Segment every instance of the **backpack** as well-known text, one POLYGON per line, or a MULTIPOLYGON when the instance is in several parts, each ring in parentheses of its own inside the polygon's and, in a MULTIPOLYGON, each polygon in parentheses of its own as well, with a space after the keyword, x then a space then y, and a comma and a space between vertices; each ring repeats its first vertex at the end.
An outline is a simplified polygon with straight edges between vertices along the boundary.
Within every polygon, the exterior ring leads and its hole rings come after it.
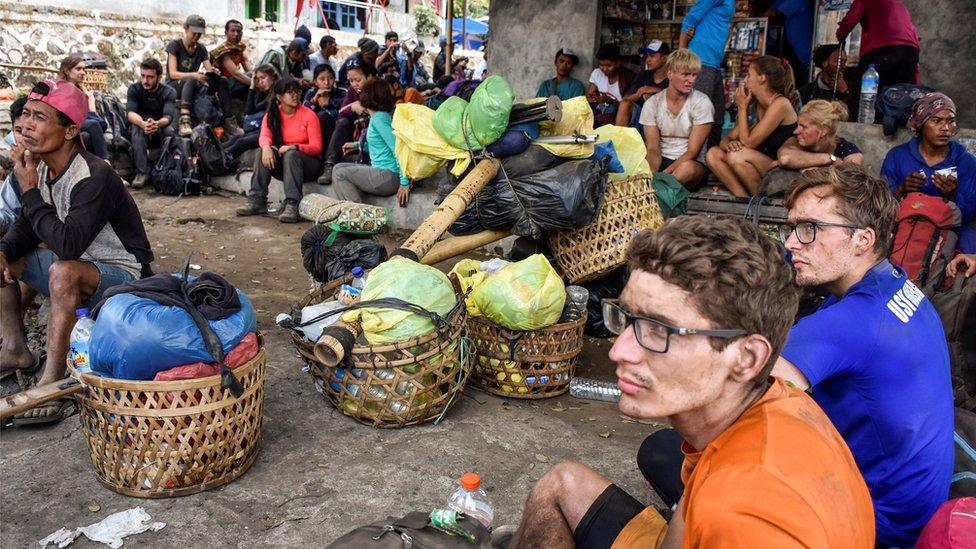
POLYGON ((954 401, 954 406, 976 413, 976 277, 967 278, 958 274, 950 288, 931 297, 931 302, 938 312, 942 322, 948 345, 950 360, 954 401))
POLYGON ((187 152, 187 147, 183 140, 178 137, 170 136, 165 138, 161 150, 161 156, 149 174, 149 182, 157 193, 176 196, 201 194, 202 182, 199 177, 195 177, 192 161, 187 152))
POLYGON ((97 113, 104 119, 108 126, 108 130, 111 134, 111 138, 107 144, 110 149, 117 153, 128 152, 131 147, 129 140, 129 124, 125 107, 119 98, 112 93, 102 92, 94 92, 97 113))
POLYGON ((226 152, 222 144, 209 124, 201 124, 192 129, 191 140, 193 149, 198 161, 199 168, 210 177, 215 176, 234 175, 238 170, 241 164, 226 152))
POLYGON ((976 448, 976 414, 960 408, 954 408, 954 434, 955 460, 949 495, 950 499, 961 497, 976 497, 976 448))
POLYGON ((915 192, 907 194, 901 201, 894 233, 894 244, 889 259, 904 269, 911 280, 928 296, 932 296, 941 286, 944 280, 946 267, 952 256, 959 236, 953 229, 958 229, 961 223, 961 213, 955 203, 940 197, 915 192))
POLYGON ((879 119, 883 126, 884 136, 890 136, 895 134, 898 126, 903 127, 907 126, 912 107, 917 99, 935 90, 931 87, 905 83, 901 83, 886 87, 876 101, 875 108, 879 119))

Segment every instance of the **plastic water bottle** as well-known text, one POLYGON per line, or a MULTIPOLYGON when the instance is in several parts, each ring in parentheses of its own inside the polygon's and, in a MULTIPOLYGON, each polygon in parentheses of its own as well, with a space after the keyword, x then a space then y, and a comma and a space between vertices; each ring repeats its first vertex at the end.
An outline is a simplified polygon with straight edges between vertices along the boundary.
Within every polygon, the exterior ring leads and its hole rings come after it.
MULTIPOLYGON (((329 300, 321 303, 304 307, 301 311, 301 323, 305 324, 320 316, 329 312, 341 308, 343 304, 335 300, 329 300)), ((317 341, 325 328, 336 322, 341 314, 337 313, 336 314, 324 317, 313 323, 298 328, 305 336, 310 341, 317 341)))
POLYGON ((481 522, 487 529, 491 530, 493 518, 493 509, 485 491, 480 486, 481 482, 479 474, 472 472, 464 472, 460 478, 460 487, 453 492, 449 498, 446 507, 450 509, 467 515, 481 522))
POLYGON ((357 265, 352 268, 351 272, 353 279, 350 285, 355 288, 361 290, 364 288, 366 281, 366 276, 364 271, 362 267, 357 265))
POLYGON ((80 308, 76 310, 77 321, 70 334, 69 345, 69 355, 71 363, 78 372, 85 373, 90 372, 91 368, 89 346, 94 321, 89 317, 90 312, 88 308, 80 308))
POLYGON ((879 75, 874 65, 869 65, 868 69, 863 73, 861 84, 860 101, 858 119, 859 123, 872 124, 875 122, 875 103, 879 88, 879 75))
POLYGON ((597 400, 612 402, 619 402, 621 391, 615 382, 603 381, 595 380, 587 378, 573 378, 570 382, 570 392, 571 396, 582 399, 597 400))
POLYGON ((566 287, 567 297, 561 317, 558 321, 559 323, 574 322, 587 314, 587 302, 589 297, 589 293, 587 289, 581 286, 572 285, 566 287))

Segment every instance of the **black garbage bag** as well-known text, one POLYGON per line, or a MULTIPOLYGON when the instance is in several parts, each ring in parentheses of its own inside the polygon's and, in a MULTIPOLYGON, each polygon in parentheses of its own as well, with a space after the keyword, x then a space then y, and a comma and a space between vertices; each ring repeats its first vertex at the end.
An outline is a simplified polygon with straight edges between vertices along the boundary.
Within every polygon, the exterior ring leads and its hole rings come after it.
POLYGON ((500 169, 499 174, 474 200, 451 227, 450 232, 456 235, 470 234, 484 230, 507 230, 517 235, 538 238, 546 231, 577 228, 590 223, 602 205, 604 191, 607 183, 606 159, 599 161, 581 160, 566 162, 552 168, 517 178, 500 169))
POLYGON ((508 177, 517 179, 522 177, 553 168, 567 161, 565 158, 558 157, 539 145, 531 145, 523 152, 510 156, 502 158, 499 173, 507 174, 508 177))
POLYGON ((601 300, 606 299, 618 299, 629 277, 628 266, 623 266, 613 271, 603 278, 580 284, 590 292, 587 303, 587 320, 584 330, 585 334, 593 337, 604 338, 616 336, 606 328, 603 322, 602 307, 601 300))
POLYGON ((387 259, 387 251, 383 245, 371 239, 339 233, 333 236, 333 231, 328 225, 316 224, 302 235, 300 244, 304 268, 317 282, 324 283, 342 277, 357 265, 367 269, 373 268, 387 259))

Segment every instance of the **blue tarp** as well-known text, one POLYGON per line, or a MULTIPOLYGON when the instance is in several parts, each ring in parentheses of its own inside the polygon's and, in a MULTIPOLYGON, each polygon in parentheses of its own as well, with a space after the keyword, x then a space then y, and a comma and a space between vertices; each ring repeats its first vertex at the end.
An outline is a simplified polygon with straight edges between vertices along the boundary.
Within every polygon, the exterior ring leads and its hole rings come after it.
POLYGON ((467 44, 470 49, 478 50, 483 46, 485 37, 487 36, 489 29, 488 25, 470 18, 463 19, 461 18, 453 18, 453 42, 456 44, 462 44, 462 21, 466 21, 467 44))

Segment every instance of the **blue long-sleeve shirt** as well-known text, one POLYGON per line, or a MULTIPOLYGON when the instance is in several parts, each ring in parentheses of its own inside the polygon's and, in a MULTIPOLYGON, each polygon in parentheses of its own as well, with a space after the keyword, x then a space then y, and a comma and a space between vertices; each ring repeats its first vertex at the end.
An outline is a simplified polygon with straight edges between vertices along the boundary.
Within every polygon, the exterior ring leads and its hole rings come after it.
POLYGON ((918 191, 931 196, 942 196, 940 191, 933 182, 933 173, 948 168, 956 167, 958 182, 954 201, 960 211, 962 219, 962 227, 957 248, 968 254, 976 253, 976 184, 976 157, 969 153, 964 146, 956 142, 950 142, 948 155, 943 161, 933 166, 929 166, 919 152, 919 141, 916 136, 907 142, 891 149, 886 156, 880 173, 887 183, 890 190, 894 192, 910 173, 921 170, 927 179, 918 191))
POLYGON ((691 28, 695 28, 695 34, 689 44, 689 49, 699 56, 703 65, 714 68, 719 68, 723 58, 731 21, 735 11, 734 0, 698 0, 685 16, 681 30, 682 34, 691 28))

